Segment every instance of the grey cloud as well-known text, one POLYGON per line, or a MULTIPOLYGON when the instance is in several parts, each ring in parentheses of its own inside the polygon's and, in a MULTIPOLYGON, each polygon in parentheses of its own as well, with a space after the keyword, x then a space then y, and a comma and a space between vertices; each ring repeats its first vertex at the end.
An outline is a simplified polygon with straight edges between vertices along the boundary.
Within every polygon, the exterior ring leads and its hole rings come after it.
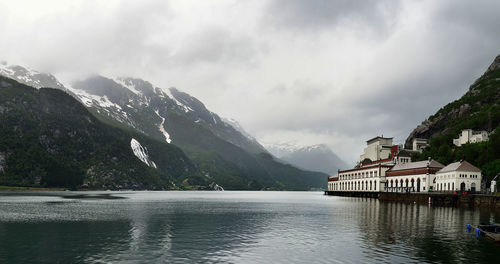
POLYGON ((389 30, 394 22, 400 7, 399 1, 393 0, 386 0, 382 1, 372 0, 334 0, 330 1, 324 0, 311 0, 307 1, 299 0, 276 0, 270 2, 265 17, 265 23, 279 30, 290 30, 313 31, 331 28, 339 25, 343 23, 361 27, 373 31, 378 34, 389 30))
POLYGON ((248 1, 235 3, 210 4, 208 9, 199 11, 203 17, 194 17, 193 9, 203 8, 202 2, 150 0, 105 3, 96 1, 82 1, 70 9, 65 2, 43 2, 52 10, 46 14, 30 13, 9 13, 10 6, 16 5, 16 1, 0 2, 0 59, 56 74, 68 72, 99 73, 106 75, 132 75, 146 79, 161 87, 175 86, 199 98, 212 110, 222 115, 239 119, 243 126, 258 136, 266 137, 272 131, 289 132, 290 137, 296 134, 314 140, 317 135, 322 140, 330 136, 333 143, 338 138, 344 139, 337 145, 347 152, 338 154, 349 161, 358 156, 358 149, 368 137, 378 134, 403 138, 418 124, 445 104, 460 97, 474 80, 482 74, 494 57, 500 53, 499 15, 500 1, 451 1, 339 0, 335 1, 305 0, 248 1), (30 15, 37 15, 37 19, 29 20, 30 15))
POLYGON ((197 63, 216 63, 223 62, 230 63, 235 62, 241 65, 248 65, 255 62, 259 52, 258 45, 254 39, 244 34, 232 32, 224 28, 212 26, 213 27, 204 27, 189 35, 176 53, 172 55, 171 59, 178 65, 183 65, 188 66, 197 63))

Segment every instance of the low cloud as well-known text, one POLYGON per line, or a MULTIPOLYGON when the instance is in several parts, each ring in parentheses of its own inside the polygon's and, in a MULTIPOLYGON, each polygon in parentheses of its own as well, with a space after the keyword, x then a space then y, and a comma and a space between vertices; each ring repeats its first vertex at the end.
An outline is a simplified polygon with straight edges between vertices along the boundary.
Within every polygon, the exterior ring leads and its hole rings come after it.
POLYGON ((212 110, 224 116, 236 118, 247 130, 266 143, 293 142, 300 144, 326 143, 345 160, 350 162, 358 158, 366 139, 377 135, 394 136, 397 143, 402 143, 413 128, 445 104, 460 97, 500 52, 500 37, 498 33, 500 2, 487 0, 479 1, 396 1, 392 0, 372 1, 319 1, 280 0, 272 1, 166 1, 160 0, 138 1, 20 1, 0 2, 0 59, 53 73, 66 82, 95 72, 111 76, 133 76, 143 78, 162 88, 174 86, 199 98, 212 110))

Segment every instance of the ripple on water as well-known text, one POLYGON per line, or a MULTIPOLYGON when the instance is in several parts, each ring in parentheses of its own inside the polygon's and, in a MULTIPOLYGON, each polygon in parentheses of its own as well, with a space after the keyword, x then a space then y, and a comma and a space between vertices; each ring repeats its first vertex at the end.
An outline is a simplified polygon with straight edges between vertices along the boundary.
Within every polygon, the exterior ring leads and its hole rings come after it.
POLYGON ((464 232, 464 224, 495 220, 499 217, 496 213, 450 208, 434 208, 426 206, 386 203, 371 199, 344 198, 324 196, 320 193, 304 192, 93 192, 83 193, 61 192, 46 192, 42 194, 26 193, 4 196, 0 195, 0 263, 33 262, 59 262, 146 263, 150 262, 187 263, 417 263, 460 262, 488 263, 496 249, 493 245, 464 232))

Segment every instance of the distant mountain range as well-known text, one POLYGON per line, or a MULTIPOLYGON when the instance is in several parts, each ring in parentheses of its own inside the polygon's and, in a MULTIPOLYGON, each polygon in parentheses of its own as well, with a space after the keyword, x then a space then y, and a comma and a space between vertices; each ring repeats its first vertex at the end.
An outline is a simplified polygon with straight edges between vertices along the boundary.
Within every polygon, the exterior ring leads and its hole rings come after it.
POLYGON ((336 174, 339 169, 346 169, 350 166, 340 159, 327 145, 323 144, 308 146, 299 146, 289 143, 284 143, 280 144, 270 144, 265 147, 275 156, 284 161, 304 169, 322 172, 331 175, 336 174))
MULTIPOLYGON (((266 189, 289 190, 308 190, 312 188, 323 188, 326 184, 326 174, 299 169, 274 158, 265 148, 243 130, 236 121, 223 119, 206 108, 203 103, 186 93, 182 92, 175 88, 161 89, 144 80, 136 78, 108 78, 96 75, 69 85, 63 85, 54 76, 18 66, 11 66, 3 62, 0 66, 0 74, 13 80, 35 88, 47 87, 61 90, 77 99, 92 114, 101 130, 118 131, 124 135, 128 135, 127 142, 122 142, 121 151, 134 154, 141 163, 154 171, 162 169, 169 161, 159 162, 164 158, 158 148, 183 150, 175 158, 185 160, 185 168, 182 173, 170 171, 162 176, 166 183, 155 187, 164 188, 175 186, 185 188, 202 188, 216 184, 228 189, 266 189), (157 142, 152 145, 143 142, 157 142)), ((100 186, 102 179, 90 180, 89 169, 94 165, 90 162, 78 165, 85 171, 82 182, 95 188, 112 188, 136 186, 146 186, 136 182, 128 184, 107 184, 100 186)), ((10 183, 2 180, 6 174, 17 177, 11 165, 13 161, 11 154, 14 150, 4 150, 9 142, 5 141, 0 146, 0 156, 5 160, 0 177, 0 185, 10 183)), ((42 89, 16 95, 31 97, 30 93, 45 94, 48 90, 42 89)), ((13 124, 3 127, 5 134, 17 129, 13 124)), ((89 118, 83 111, 80 116, 75 114, 71 119, 78 120, 89 118)), ((8 82, 10 90, 26 86, 19 86, 4 78, 4 82, 8 82)), ((103 175, 107 173, 108 166, 105 166, 97 173, 103 175)), ((22 184, 23 180, 12 180, 10 184, 22 184)), ((110 151, 105 154, 112 157, 112 147, 104 147, 110 151)), ((68 122, 69 129, 78 129, 68 122)), ((58 102, 53 100, 53 107, 57 108, 58 102)), ((45 148, 48 156, 53 155, 45 148)), ((65 152, 65 148, 60 148, 61 153, 65 152)))

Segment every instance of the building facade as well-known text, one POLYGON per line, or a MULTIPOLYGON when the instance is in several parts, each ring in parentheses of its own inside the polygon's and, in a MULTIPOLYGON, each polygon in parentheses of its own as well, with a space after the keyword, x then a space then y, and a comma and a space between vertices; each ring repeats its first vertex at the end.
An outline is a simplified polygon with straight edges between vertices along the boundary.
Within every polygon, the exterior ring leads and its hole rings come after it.
POLYGON ((364 149, 364 153, 360 157, 360 161, 368 160, 375 161, 389 158, 391 151, 393 138, 386 138, 378 136, 367 141, 367 145, 364 149))
POLYGON ((345 191, 368 192, 380 192, 385 190, 385 173, 392 165, 380 164, 371 165, 347 170, 339 171, 338 175, 334 176, 333 178, 329 178, 329 191, 345 191))
POLYGON ((481 170, 466 161, 460 161, 458 162, 452 163, 445 167, 443 169, 436 173, 436 191, 443 192, 455 192, 459 191, 476 192, 481 192, 481 185, 482 175, 481 170))
POLYGON ((470 143, 476 143, 480 142, 487 141, 489 140, 488 133, 487 131, 474 131, 471 129, 465 129, 467 130, 462 130, 462 131, 458 138, 453 140, 453 144, 457 146, 462 146, 463 144, 470 143))
MULTIPOLYGON (((466 191, 477 192, 481 191, 481 171, 476 167, 465 161, 456 162, 446 166, 434 160, 429 159, 425 161, 411 162, 411 153, 416 151, 402 149, 402 146, 392 145, 392 138, 376 137, 367 141, 367 146, 360 158, 360 163, 356 168, 344 170, 339 170, 337 174, 328 178, 328 191, 337 192, 402 192, 406 193, 411 192, 443 192, 466 191)), ((420 147, 420 151, 424 145, 422 140, 420 147)))
POLYGON ((391 192, 427 192, 433 190, 436 173, 446 166, 434 160, 425 161, 413 162, 402 164, 397 164, 386 172, 386 183, 387 181, 386 191, 391 192))

